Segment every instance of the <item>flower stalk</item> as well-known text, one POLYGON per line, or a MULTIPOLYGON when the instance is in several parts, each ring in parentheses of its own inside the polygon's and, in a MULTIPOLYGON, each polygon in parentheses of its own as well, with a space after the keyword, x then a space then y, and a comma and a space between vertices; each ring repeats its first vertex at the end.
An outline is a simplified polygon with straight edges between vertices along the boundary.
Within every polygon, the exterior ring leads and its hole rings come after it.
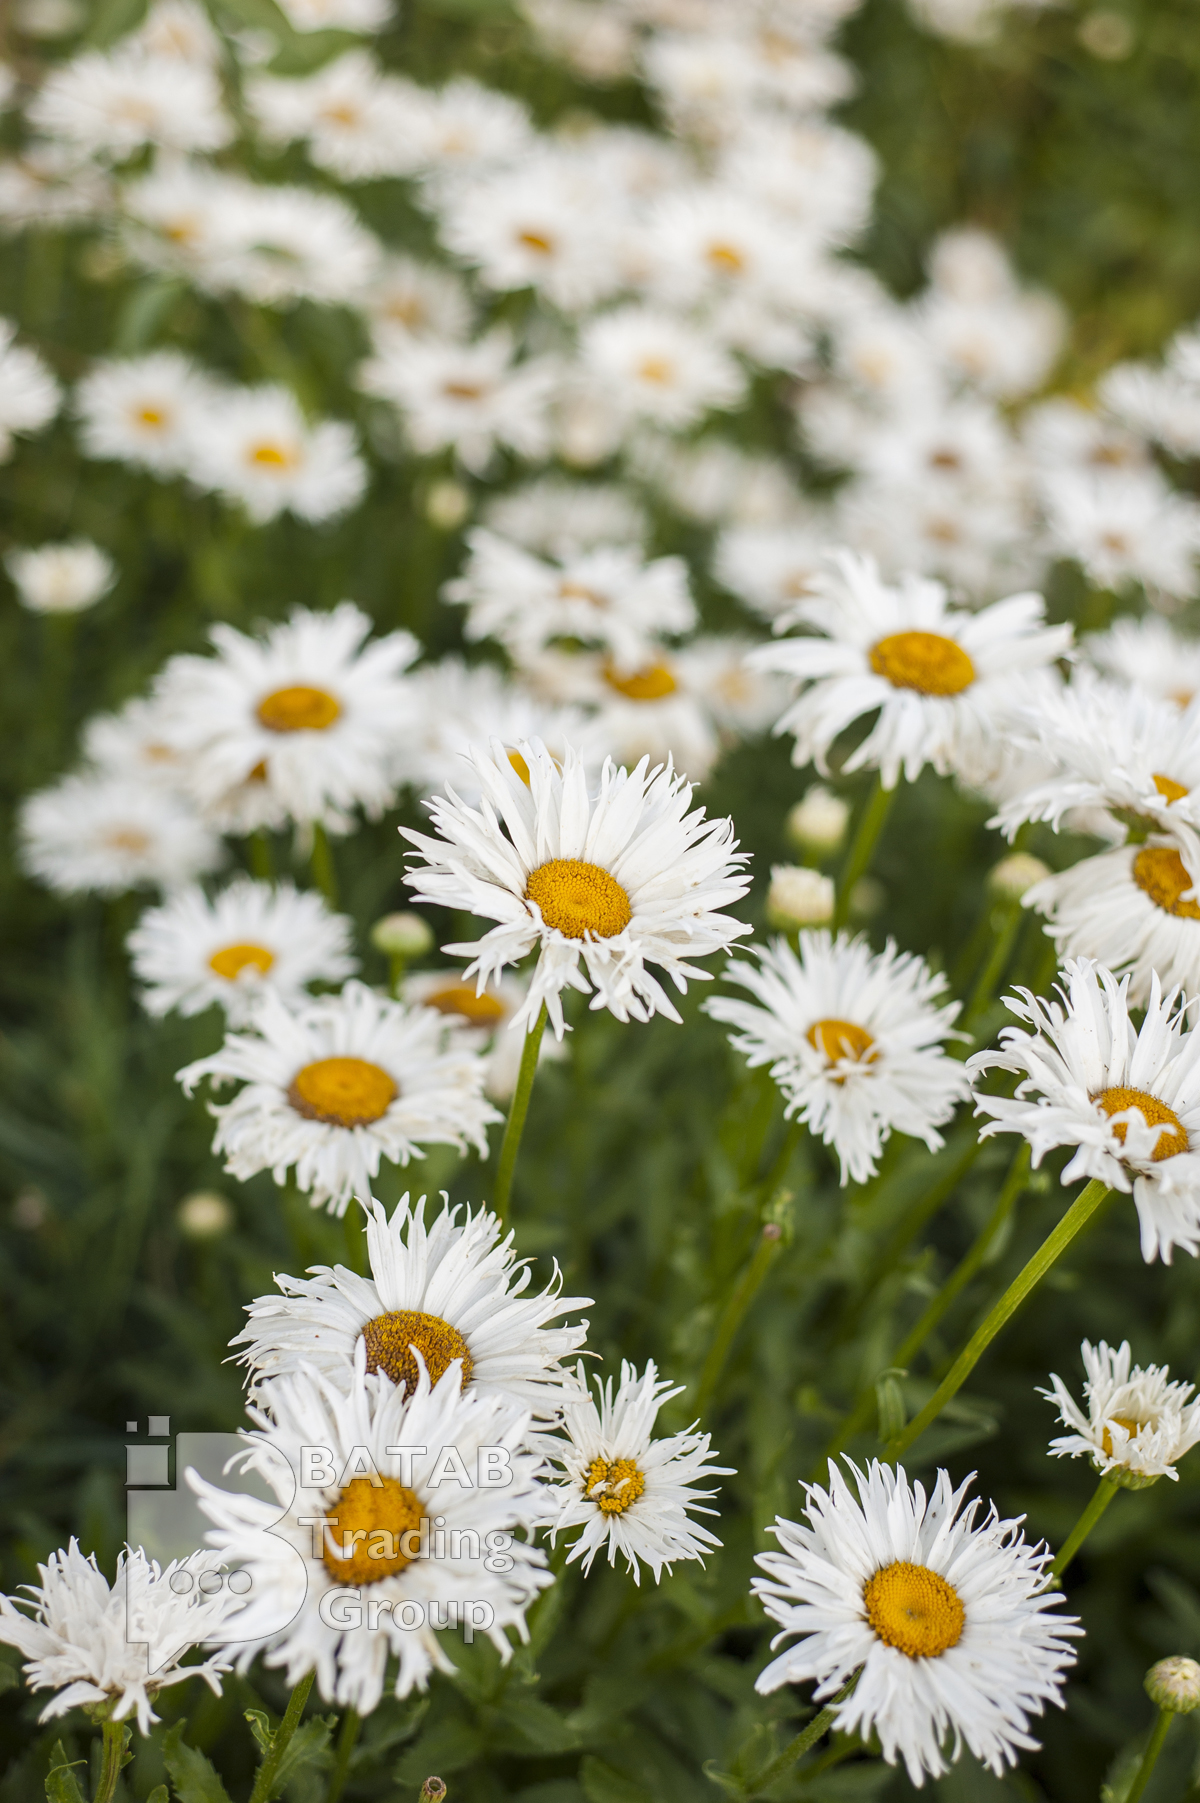
POLYGON ((860 1675, 860 1670, 856 1670, 848 1681, 829 1703, 823 1707, 805 1727, 754 1781, 753 1796, 762 1795, 819 1741, 832 1724, 838 1705, 852 1693, 860 1675))
POLYGON ((120 1773, 129 1756, 126 1751, 132 1733, 127 1723, 105 1719, 102 1724, 102 1765, 93 1803, 111 1803, 115 1797, 120 1773))
POLYGON ((1137 1803, 1142 1796, 1155 1766, 1173 1719, 1173 1711, 1163 1708, 1159 1712, 1140 1765, 1126 1796, 1125 1803, 1137 1803))
POLYGON ((351 1762, 361 1725, 361 1718, 355 1707, 351 1706, 345 1710, 339 1733, 334 1766, 327 1795, 327 1803, 340 1803, 348 1776, 351 1762))
POLYGON ((519 1071, 502 1142, 493 1205, 494 1211, 503 1222, 507 1219, 515 1166, 529 1106, 542 1038, 547 1019, 547 1010, 544 1003, 535 1022, 526 1034, 519 1071))
POLYGON ((283 1720, 275 1732, 258 1768, 249 1803, 269 1803, 274 1794, 275 1782, 286 1751, 299 1724, 315 1678, 315 1669, 300 1679, 291 1694, 283 1720))
POLYGON ((898 784, 890 789, 883 786, 882 777, 877 773, 871 793, 859 817, 851 845, 838 880, 833 927, 835 932, 848 921, 853 891, 859 880, 866 874, 895 797, 898 784))
POLYGON ((1053 1562, 1047 1581, 1049 1586, 1059 1582, 1076 1554, 1115 1496, 1120 1486, 1116 1479, 1107 1474, 1102 1476, 1092 1497, 1053 1562))

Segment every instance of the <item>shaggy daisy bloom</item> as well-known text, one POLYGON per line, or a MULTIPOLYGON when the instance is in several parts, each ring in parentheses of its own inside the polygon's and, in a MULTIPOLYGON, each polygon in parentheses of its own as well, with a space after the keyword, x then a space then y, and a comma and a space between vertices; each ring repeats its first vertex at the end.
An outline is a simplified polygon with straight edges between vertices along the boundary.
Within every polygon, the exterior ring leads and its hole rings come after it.
POLYGON ((418 452, 429 455, 452 446, 466 470, 481 475, 499 445, 527 458, 544 457, 549 441, 547 412, 558 373, 555 361, 544 356, 517 363, 511 334, 498 327, 468 343, 441 338, 394 335, 377 346, 377 354, 361 367, 358 380, 363 390, 392 403, 401 413, 409 439, 418 452))
POLYGON ((1195 1386, 1169 1379, 1169 1367, 1134 1367, 1128 1341, 1115 1350, 1102 1341, 1097 1348, 1085 1340, 1080 1348, 1087 1375, 1084 1386, 1086 1412, 1080 1408, 1058 1375, 1051 1373, 1051 1389, 1038 1392, 1059 1408, 1060 1420, 1070 1432, 1050 1442, 1052 1457, 1088 1455, 1096 1470, 1126 1488, 1141 1489, 1165 1475, 1177 1481, 1176 1461, 1200 1440, 1200 1400, 1189 1402, 1195 1386))
MULTIPOLYGON (((347 182, 412 173, 414 164, 405 141, 405 116, 411 93, 406 83, 384 73, 366 50, 352 50, 301 79, 259 74, 247 83, 247 101, 265 136, 279 144, 307 138, 310 161, 347 182)), ((412 92, 419 104, 420 89, 412 92)))
POLYGON ((0 463, 11 455, 14 434, 37 431, 53 418, 58 409, 60 396, 58 384, 39 355, 25 346, 15 343, 16 327, 7 320, 0 317, 0 463))
POLYGON ((74 1538, 38 1568, 40 1585, 23 1586, 29 1597, 0 1596, 0 1643, 16 1647, 23 1657, 26 1682, 31 1689, 57 1691, 40 1714, 43 1723, 81 1705, 109 1705, 115 1721, 136 1713, 140 1733, 146 1734, 157 1719, 152 1705, 161 1689, 200 1676, 220 1696, 220 1677, 232 1663, 218 1654, 186 1667, 180 1661, 198 1643, 217 1640, 232 1599, 223 1585, 210 1594, 191 1581, 184 1589, 180 1574, 217 1572, 222 1562, 212 1554, 200 1554, 162 1568, 138 1547, 121 1552, 112 1588, 98 1568, 94 1554, 85 1558, 74 1538))
POLYGON ((1197 554, 1200 550, 1200 506, 1170 488, 1157 467, 1143 469, 1102 469, 1089 472, 1061 471, 1043 477, 1042 492, 1052 551, 1077 560, 1095 586, 1118 591, 1133 583, 1144 585, 1165 609, 1195 595, 1198 587, 1197 554))
POLYGON ((373 34, 383 29, 393 17, 393 0, 279 0, 280 9, 292 27, 298 31, 337 30, 373 34))
POLYGON ((583 708, 546 701, 490 663, 467 665, 461 658, 450 656, 420 667, 410 677, 410 727, 404 773, 428 795, 452 783, 461 799, 477 802, 480 793, 470 784, 471 766, 463 760, 472 745, 486 746, 494 738, 511 747, 533 737, 543 741, 560 762, 569 744, 574 747, 590 772, 598 771, 609 748, 583 708))
POLYGON ((326 614, 299 607, 258 639, 221 623, 210 630, 216 656, 177 655, 163 669, 153 691, 166 742, 186 759, 186 779, 201 808, 226 830, 245 832, 291 819, 301 824, 319 820, 334 831, 346 831, 357 805, 375 819, 392 800, 406 725, 408 688, 401 674, 416 654, 416 641, 404 631, 365 643, 372 621, 352 603, 346 601, 326 614))
POLYGON ((261 1650, 269 1667, 285 1667, 290 1686, 314 1669, 322 1698, 367 1714, 381 1701, 389 1657, 398 1660, 393 1695, 426 1688, 432 1670, 454 1671, 440 1636, 461 1627, 468 1641, 482 1629, 505 1662, 511 1656, 510 1629, 526 1640, 525 1610, 552 1580, 542 1552, 527 1541, 547 1510, 538 1454, 524 1449, 529 1417, 510 1402, 461 1388, 456 1364, 432 1388, 424 1368, 412 1393, 365 1369, 365 1344, 360 1343, 348 1387, 311 1370, 274 1380, 263 1409, 253 1408, 244 1467, 267 1481, 278 1501, 218 1489, 192 1472, 188 1478, 211 1522, 209 1542, 252 1578, 248 1604, 236 1619, 239 1670, 245 1670, 261 1650))
POLYGON ((310 1197, 310 1205, 342 1216, 354 1196, 366 1203, 382 1160, 405 1165, 427 1144, 446 1144, 487 1155, 487 1126, 501 1118, 483 1096, 483 1061, 462 1046, 444 1016, 432 1009, 409 1009, 351 979, 338 995, 316 999, 294 1013, 269 989, 262 995, 249 1032, 228 1034, 221 1050, 182 1069, 177 1076, 188 1095, 206 1078, 216 1087, 232 1081, 244 1085, 230 1103, 209 1106, 218 1124, 213 1149, 226 1155, 226 1169, 241 1181, 267 1168, 279 1184, 294 1166, 296 1186, 310 1197))
POLYGON ((1083 860, 1065 871, 1048 877, 1027 891, 1022 904, 1037 910, 1047 918, 1046 930, 1062 955, 1092 959, 1130 977, 1130 998, 1134 1005, 1143 1005, 1155 975, 1166 986, 1179 987, 1192 997, 1200 990, 1200 894, 1195 891, 1200 872, 1200 836, 1179 819, 1170 832, 1153 833, 1144 843, 1131 843, 1083 860))
POLYGON ((1149 615, 1139 619, 1120 617, 1106 633, 1088 635, 1080 642, 1081 655, 1104 674, 1159 698, 1169 700, 1184 708, 1200 693, 1200 641, 1185 637, 1161 617, 1149 615))
POLYGON ((120 461, 166 476, 184 468, 193 435, 207 408, 219 404, 213 384, 187 356, 167 349, 139 357, 98 362, 74 390, 74 408, 80 420, 81 446, 87 456, 120 461))
POLYGON ((779 624, 800 623, 823 635, 794 638, 756 649, 749 657, 750 667, 791 676, 804 685, 800 696, 783 715, 774 730, 795 735, 793 761, 798 767, 812 760, 827 775, 827 756, 837 736, 857 719, 878 712, 874 726, 842 768, 878 768, 885 787, 894 787, 902 774, 913 782, 925 765, 972 780, 987 771, 996 760, 996 741, 1021 693, 1018 678, 1067 654, 1073 641, 1070 625, 1046 627, 1043 600, 1035 594, 1016 595, 970 613, 950 607, 942 584, 910 575, 893 587, 884 584, 873 561, 843 551, 834 557, 835 571, 820 580, 820 597, 802 602, 779 624))
POLYGON ((367 1204, 368 1276, 343 1267, 315 1266, 308 1278, 275 1277, 282 1295, 261 1297, 246 1306, 250 1322, 230 1344, 248 1348, 240 1356, 256 1389, 263 1381, 309 1367, 345 1388, 351 1384, 357 1347, 364 1343, 367 1372, 381 1371, 412 1395, 422 1368, 434 1386, 457 1360, 464 1390, 492 1399, 505 1398, 543 1420, 554 1420, 576 1385, 561 1361, 583 1348, 588 1324, 550 1325, 564 1315, 590 1305, 590 1298, 564 1297, 558 1267, 545 1290, 525 1296, 531 1277, 530 1261, 516 1259, 513 1234, 488 1209, 451 1208, 447 1200, 427 1225, 425 1196, 411 1204, 407 1192, 390 1217, 377 1200, 367 1204))
POLYGON ((1025 990, 1005 999, 1009 1011, 1033 1030, 1008 1027, 1000 1034, 1000 1050, 977 1053, 966 1065, 973 1077, 995 1068, 1021 1076, 1014 1098, 976 1093, 976 1113, 992 1116, 981 1130, 981 1138, 1003 1131, 1021 1134, 1029 1141, 1036 1167, 1046 1152, 1063 1145, 1077 1148, 1061 1175, 1064 1186, 1086 1176, 1133 1196, 1140 1223, 1142 1255, 1148 1264, 1160 1256, 1169 1264, 1175 1244, 1195 1255, 1200 1249, 1200 1031, 1190 1030, 1177 989, 1163 997, 1157 973, 1152 978, 1141 1029, 1129 1019, 1130 982, 1085 958, 1066 962, 1058 1001, 1044 1001, 1025 990))
POLYGON ((401 829, 425 860, 406 879, 420 901, 461 909, 500 923, 476 941, 444 947, 453 955, 471 957, 463 979, 477 976, 480 991, 506 966, 539 951, 528 995, 512 1024, 534 1025, 544 1004, 558 1039, 563 1037, 562 991, 568 987, 593 996, 591 1008, 608 1008, 619 1020, 647 1020, 656 1012, 680 1020, 665 990, 645 966, 655 962, 686 993, 686 977, 708 978, 690 959, 723 950, 750 928, 720 911, 748 889, 729 818, 705 821, 703 808, 688 812, 693 788, 668 766, 650 771, 645 759, 631 772, 606 763, 596 792, 589 792, 583 765, 571 749, 559 767, 541 742, 526 741, 511 753, 496 741, 488 754, 474 748, 469 755, 482 798, 477 808, 461 802, 452 789, 428 804, 439 838, 401 829))
POLYGON ((111 588, 116 577, 116 567, 106 553, 88 540, 78 540, 29 550, 13 550, 6 555, 5 564, 22 604, 31 611, 46 614, 77 613, 93 605, 111 588))
MULTIPOLYGON (((697 648, 717 641, 698 641, 678 652, 652 641, 632 669, 623 670, 611 656, 602 653, 570 652, 553 648, 528 661, 521 673, 524 680, 542 694, 589 709, 588 739, 618 764, 630 767, 645 757, 653 767, 668 761, 693 782, 702 782, 716 763, 721 748, 709 696, 697 692, 689 680, 697 648)), ((713 676, 705 656, 700 676, 713 676)), ((771 708, 764 725, 779 711, 771 708)))
POLYGON ((150 144, 181 152, 212 152, 230 141, 234 130, 222 107, 220 83, 215 70, 202 61, 147 54, 143 47, 126 45, 107 52, 89 51, 52 70, 28 108, 27 118, 34 129, 49 137, 66 141, 91 154, 123 160, 150 144))
POLYGON ((260 525, 287 511, 308 522, 320 522, 345 512, 360 500, 368 478, 352 427, 342 421, 328 420, 309 423, 292 393, 276 385, 230 392, 197 413, 186 451, 185 472, 198 485, 244 507, 251 520, 260 525))
POLYGON ((786 1098, 786 1117, 800 1119, 838 1154, 842 1184, 865 1181, 874 1174, 883 1144, 894 1130, 922 1140, 932 1152, 945 1143, 937 1129, 971 1092, 963 1066, 942 1049, 960 1009, 957 1002, 943 1002, 948 983, 915 954, 898 952, 891 939, 881 953, 873 954, 865 938, 806 929, 798 934, 798 955, 783 937, 757 950, 758 963, 732 962, 724 974, 756 997, 754 1002, 716 995, 704 1004, 704 1012, 733 1029, 729 1038, 753 1069, 766 1065, 786 1098))
MULTIPOLYGON (((518 976, 502 975, 479 993, 473 983, 464 982, 460 969, 421 971, 404 978, 400 996, 407 1004, 432 1007, 452 1020, 464 1039, 485 1058, 485 1092, 496 1103, 508 1103, 516 1089, 524 1047, 524 1035, 506 1031, 527 998, 528 981, 518 976)), ((562 1061, 567 1049, 556 1040, 543 1037, 539 1050, 539 1061, 562 1061)))
POLYGON ((741 400, 745 383, 740 368, 709 334, 673 314, 636 306, 626 306, 590 319, 581 332, 580 357, 583 370, 603 388, 620 413, 628 419, 646 419, 673 431, 690 426, 708 410, 733 407, 741 400))
POLYGON ((831 1460, 829 1489, 806 1484, 807 1524, 777 1518, 773 1529, 782 1549, 756 1557, 767 1576, 753 1579, 752 1590, 781 1630, 771 1645, 802 1635, 763 1670, 755 1685, 760 1694, 815 1679, 814 1701, 827 1703, 861 1667, 853 1692, 836 1706, 835 1730, 878 1739, 887 1763, 904 1762, 914 1786, 944 1773, 965 1745, 998 1776, 1036 1743, 1029 1734, 1030 1717, 1060 1699, 1064 1672, 1076 1658, 1066 1639, 1080 1632, 1075 1619, 1049 1612, 1063 1597, 1044 1588, 1052 1552, 1026 1543, 1018 1520, 999 1519, 994 1505, 977 1525, 978 1498, 963 1506, 972 1477, 953 1490, 947 1471, 939 1471, 932 1497, 902 1471, 873 1460, 865 1474, 847 1460, 858 1494, 831 1460))
POLYGON ((219 840, 185 800, 166 789, 151 787, 129 777, 98 773, 73 774, 28 798, 22 806, 19 824, 22 863, 30 874, 63 896, 84 893, 117 894, 147 885, 173 890, 215 868, 224 856, 219 840))
POLYGON ((353 923, 345 916, 332 913, 319 893, 298 890, 290 883, 272 884, 239 877, 211 900, 198 885, 186 889, 166 903, 145 913, 127 938, 134 974, 142 985, 141 1004, 154 1017, 176 1011, 190 1017, 217 1002, 232 1022, 245 1024, 265 987, 291 1007, 310 1000, 305 987, 315 981, 339 984, 359 967, 351 950, 353 923))
POLYGON ((633 1365, 623 1360, 619 1387, 596 1376, 599 1406, 590 1394, 582 1364, 577 1368, 578 1397, 565 1400, 561 1438, 539 1437, 541 1448, 562 1467, 563 1477, 554 1490, 559 1503, 551 1537, 580 1526, 583 1530, 571 1545, 567 1564, 581 1559, 585 1576, 598 1552, 606 1548, 610 1567, 621 1553, 636 1583, 640 1583, 641 1563, 648 1565, 657 1583, 677 1559, 700 1559, 722 1543, 711 1531, 690 1519, 693 1512, 712 1516, 718 1512, 704 1506, 718 1491, 695 1486, 733 1471, 711 1463, 710 1436, 690 1430, 655 1440, 652 1430, 660 1407, 684 1389, 660 1380, 652 1360, 640 1376, 633 1365))

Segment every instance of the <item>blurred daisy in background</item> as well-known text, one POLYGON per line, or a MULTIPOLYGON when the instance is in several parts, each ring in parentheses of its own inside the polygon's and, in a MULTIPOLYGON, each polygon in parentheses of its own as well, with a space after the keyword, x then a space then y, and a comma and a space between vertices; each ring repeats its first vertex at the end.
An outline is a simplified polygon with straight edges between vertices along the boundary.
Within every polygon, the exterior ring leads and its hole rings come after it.
POLYGON ((1189 1402, 1195 1386, 1169 1379, 1169 1367, 1134 1366, 1128 1341, 1115 1350, 1102 1341, 1095 1347, 1085 1340, 1080 1348, 1087 1375, 1084 1386, 1086 1412, 1080 1408, 1059 1376, 1051 1373, 1051 1389, 1038 1392, 1058 1406, 1061 1423, 1069 1432, 1051 1442, 1051 1456, 1088 1456, 1096 1470, 1126 1488, 1142 1488, 1165 1475, 1177 1481, 1176 1462, 1200 1440, 1200 1401, 1189 1402))
POLYGON ((1080 655, 1111 679, 1128 684, 1152 696, 1186 707, 1200 692, 1200 640, 1186 637, 1163 618, 1150 615, 1138 619, 1119 617, 1107 632, 1087 634, 1080 641, 1080 655))
POLYGON ((68 776, 27 798, 19 813, 20 856, 26 872, 62 895, 96 892, 112 895, 147 886, 173 890, 216 868, 225 857, 221 842, 186 800, 169 790, 150 787, 124 776, 85 772, 68 776))
POLYGON ((4 562, 22 605, 33 612, 44 614, 70 614, 80 612, 94 605, 115 583, 117 571, 112 559, 91 541, 81 539, 32 549, 8 551, 4 562))
POLYGON ((307 421, 293 394, 278 385, 222 393, 195 413, 186 445, 184 472, 198 486, 244 507, 252 522, 260 525, 286 511, 314 523, 342 514, 361 500, 368 478, 353 429, 342 420, 307 421))
POLYGON ((58 383, 40 356, 34 351, 16 342, 16 327, 9 321, 0 317, 0 463, 12 455, 14 435, 37 431, 51 420, 58 411, 60 396, 58 383))
POLYGON ((116 460, 169 477, 186 468, 193 439, 206 410, 219 405, 216 385, 191 359, 173 350, 160 350, 138 358, 98 361, 74 390, 74 408, 80 422, 80 442, 86 456, 116 460))
MULTIPOLYGON (((400 993, 406 1004, 430 1007, 447 1016, 484 1057, 486 1066, 485 1091, 492 1100, 502 1104, 510 1100, 516 1086, 523 1049, 523 1035, 506 1031, 528 997, 528 981, 522 977, 504 973, 479 992, 475 984, 464 981, 460 967, 414 973, 404 978, 400 993)), ((561 1061, 567 1050, 556 1040, 543 1037, 539 1050, 539 1064, 544 1060, 561 1061)))

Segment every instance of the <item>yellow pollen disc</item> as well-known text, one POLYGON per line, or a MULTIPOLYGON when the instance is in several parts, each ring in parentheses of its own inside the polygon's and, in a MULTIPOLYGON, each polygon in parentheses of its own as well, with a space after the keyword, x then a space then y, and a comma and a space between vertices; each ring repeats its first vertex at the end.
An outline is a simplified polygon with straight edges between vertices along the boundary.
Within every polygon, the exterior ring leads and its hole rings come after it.
POLYGON ((448 381, 442 384, 444 394, 451 399, 473 401, 481 398, 486 391, 481 384, 464 381, 448 381))
POLYGON ((961 459, 958 453, 948 448, 933 450, 928 459, 930 467, 941 470, 958 470, 961 466, 961 459))
POLYGON ((847 1059, 860 1063, 873 1063, 879 1056, 873 1035, 855 1023, 831 1017, 817 1021, 807 1031, 806 1036, 810 1044, 834 1064, 847 1059))
POLYGON ((959 694, 974 682, 976 673, 972 660, 957 642, 943 635, 917 630, 885 636, 872 647, 869 654, 870 668, 897 688, 910 689, 926 695, 945 696, 959 694))
POLYGON ((723 244, 713 244, 707 250, 707 260, 719 270, 735 274, 740 273, 744 267, 744 258, 734 247, 723 244))
POLYGON ((524 230, 517 233, 517 241, 523 246, 540 254, 550 254, 554 248, 553 240, 544 234, 530 230, 524 230))
POLYGON ((227 946, 213 953, 208 962, 215 974, 229 981, 234 981, 245 968, 254 967, 263 977, 269 972, 275 961, 274 953, 263 946, 248 941, 227 946))
POLYGON ((377 1487, 366 1477, 353 1478, 334 1505, 327 1511, 323 1564, 338 1585, 352 1587, 370 1584, 403 1571, 420 1554, 416 1538, 405 1540, 407 1534, 419 1535, 423 1519, 422 1505, 414 1493, 394 1478, 383 1477, 377 1487), (338 1556, 350 1548, 349 1556, 338 1556))
POLYGON ((602 609, 608 607, 608 597, 593 590, 581 583, 568 579, 560 583, 558 592, 560 598, 565 600, 580 599, 597 608, 602 609))
POLYGON ((424 1005, 445 1014, 463 1017, 474 1026, 492 1028, 504 1017, 504 1005, 493 995, 486 993, 478 996, 473 985, 466 983, 453 983, 423 998, 424 1005))
POLYGON ((287 1098, 292 1108, 307 1118, 348 1129, 369 1124, 382 1117, 400 1092, 393 1078, 378 1065, 356 1057, 336 1056, 305 1065, 296 1075, 288 1088, 287 1098))
MULTIPOLYGON (((1189 1135, 1171 1108, 1146 1092, 1119 1086, 1102 1090, 1092 1098, 1108 1117, 1134 1107, 1141 1113, 1147 1126, 1162 1128, 1151 1156, 1153 1163, 1189 1150, 1189 1135)), ((1114 1124, 1113 1131, 1120 1143, 1125 1144, 1127 1123, 1122 1121, 1114 1124)))
POLYGON ((1180 708, 1187 708, 1195 697, 1195 691, 1190 689, 1179 689, 1168 692, 1168 698, 1174 701, 1180 708))
POLYGON ((149 836, 138 828, 114 828, 105 837, 105 842, 112 849, 138 855, 144 854, 149 850, 151 842, 149 836))
POLYGON ((956 1591, 942 1576, 923 1566, 898 1560, 876 1572, 864 1587, 863 1598, 869 1623, 879 1639, 913 1659, 938 1656, 959 1643, 965 1623, 965 1609, 956 1591))
POLYGON ((1133 880, 1157 907, 1173 916, 1200 921, 1200 906, 1195 899, 1181 899, 1194 885, 1177 849, 1160 846, 1148 846, 1141 849, 1133 860, 1133 880))
POLYGON ((601 939, 616 936, 629 924, 632 912, 626 891, 610 874, 595 864, 576 859, 553 859, 530 872, 524 898, 537 904, 547 927, 575 939, 582 939, 589 934, 601 939))
POLYGON ((607 1515, 622 1514, 645 1492, 645 1476, 632 1459, 607 1460, 598 1458, 591 1462, 586 1471, 584 1483, 585 1495, 596 1503, 602 1513, 607 1515))
POLYGON ((162 426, 165 421, 165 414, 160 409, 147 405, 137 409, 134 416, 137 422, 147 427, 154 428, 162 426))
POLYGON ((321 117, 336 125, 356 127, 362 118, 361 111, 348 102, 342 102, 329 105, 321 109, 321 117))
POLYGON ((247 461, 262 467, 281 468, 290 466, 294 459, 290 453, 276 443, 263 442, 252 447, 247 454, 247 461))
POLYGON ((1152 778, 1155 789, 1169 804, 1184 798, 1190 793, 1188 788, 1169 777, 1160 773, 1155 773, 1152 778))
MULTIPOLYGON (((1142 1428, 1145 1424, 1131 1417, 1120 1415, 1115 1415, 1110 1418, 1113 1424, 1123 1429, 1129 1436, 1131 1441, 1136 1439, 1142 1428)), ((1107 1424, 1102 1431, 1102 1446, 1107 1457, 1114 1457, 1112 1440, 1107 1424)))
POLYGON ((677 685, 671 670, 665 663, 659 662, 644 667, 628 676, 619 675, 611 666, 606 666, 603 673, 605 682, 612 688, 629 699, 640 702, 657 701, 667 697, 676 691, 677 685))
POLYGON ((339 701, 326 690, 306 685, 293 685, 274 691, 262 699, 256 711, 259 722, 268 730, 279 733, 326 730, 338 720, 342 711, 339 701))
POLYGON ((636 373, 644 381, 660 385, 670 384, 674 374, 674 367, 670 361, 663 357, 647 357, 639 364, 636 373))
POLYGON ((521 753, 515 750, 509 750, 507 754, 509 762, 512 768, 527 788, 531 786, 530 774, 528 764, 521 753))
POLYGON ((366 1350, 366 1367, 369 1372, 383 1371, 396 1385, 403 1384, 410 1397, 418 1384, 419 1366, 411 1348, 416 1347, 425 1363, 431 1384, 436 1384, 455 1360, 462 1360, 462 1387, 470 1383, 474 1366, 466 1341, 456 1329, 440 1317, 419 1311, 392 1311, 375 1318, 366 1324, 362 1332, 366 1350))

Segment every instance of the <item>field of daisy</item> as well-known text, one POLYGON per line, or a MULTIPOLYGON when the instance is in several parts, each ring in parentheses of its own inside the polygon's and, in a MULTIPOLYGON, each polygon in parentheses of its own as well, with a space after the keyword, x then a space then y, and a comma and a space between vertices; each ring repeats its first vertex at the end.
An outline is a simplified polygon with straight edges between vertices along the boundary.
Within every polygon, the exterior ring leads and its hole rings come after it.
POLYGON ((1138 1803, 1200 1799, 1200 383, 1200 37, 1182 0, 12 0, 0 9, 0 617, 4 816, 0 1162, 0 1803, 901 1803, 1138 1803))

